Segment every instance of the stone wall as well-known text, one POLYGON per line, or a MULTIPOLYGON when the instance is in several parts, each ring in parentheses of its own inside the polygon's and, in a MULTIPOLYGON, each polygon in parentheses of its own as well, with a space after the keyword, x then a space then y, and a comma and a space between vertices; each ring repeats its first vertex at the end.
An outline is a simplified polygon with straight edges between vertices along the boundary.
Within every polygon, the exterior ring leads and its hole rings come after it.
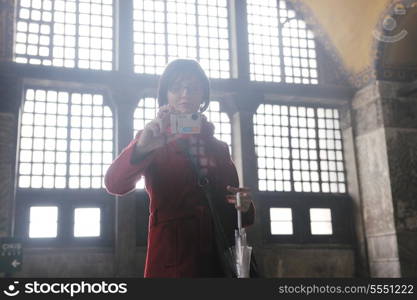
POLYGON ((367 248, 367 242, 364 224, 363 207, 364 205, 361 196, 358 168, 358 164, 357 155, 355 147, 354 126, 352 122, 352 115, 351 102, 340 109, 340 119, 343 141, 343 151, 345 162, 346 177, 347 183, 347 188, 349 195, 352 200, 352 219, 354 231, 354 243, 353 247, 355 255, 355 276, 360 277, 369 277, 369 268, 367 248))
POLYGON ((405 98, 395 96, 397 91, 403 84, 391 83, 384 83, 380 88, 384 100, 383 104, 384 110, 384 119, 386 126, 386 133, 388 160, 390 171, 392 193, 399 254, 402 276, 407 277, 417 277, 417 259, 415 254, 417 247, 417 135, 417 96, 405 98))
POLYGON ((114 254, 112 250, 83 248, 75 249, 57 249, 39 248, 37 249, 24 249, 23 263, 21 272, 15 274, 15 277, 48 277, 52 278, 63 277, 114 277, 114 254))
POLYGON ((397 96, 397 91, 402 85, 398 83, 386 82, 376 82, 358 92, 352 102, 352 112, 357 156, 358 160, 361 196, 363 201, 363 214, 368 247, 369 262, 371 276, 381 277, 417 276, 417 260, 413 254, 417 246, 417 203, 415 198, 417 186, 417 102, 415 98, 402 98, 397 96))
POLYGON ((400 271, 393 210, 386 142, 381 103, 379 92, 377 83, 368 86, 357 93, 352 102, 352 120, 354 131, 360 183, 361 196, 363 203, 363 214, 368 247, 368 251, 370 271, 370 275, 376 277, 400 277, 400 271))
POLYGON ((353 249, 345 248, 317 247, 313 246, 301 248, 302 247, 288 247, 276 245, 271 245, 256 249, 259 254, 260 260, 258 260, 262 265, 265 277, 272 278, 276 277, 281 278, 299 277, 310 278, 350 277, 353 277, 355 272, 355 259, 353 249))

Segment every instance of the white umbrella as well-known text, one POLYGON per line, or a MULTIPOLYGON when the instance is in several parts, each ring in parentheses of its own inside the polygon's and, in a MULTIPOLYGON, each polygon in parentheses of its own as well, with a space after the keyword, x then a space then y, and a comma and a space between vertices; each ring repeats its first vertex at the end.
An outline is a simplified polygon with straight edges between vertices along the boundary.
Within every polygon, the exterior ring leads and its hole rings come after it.
MULTIPOLYGON (((237 219, 238 227, 235 231, 235 240, 234 253, 236 268, 236 273, 238 278, 249 278, 250 270, 250 264, 252 248, 251 246, 248 246, 246 236, 246 230, 242 226, 242 218, 241 211, 237 209, 237 219)), ((239 208, 241 205, 240 192, 236 193, 236 203, 239 208)))

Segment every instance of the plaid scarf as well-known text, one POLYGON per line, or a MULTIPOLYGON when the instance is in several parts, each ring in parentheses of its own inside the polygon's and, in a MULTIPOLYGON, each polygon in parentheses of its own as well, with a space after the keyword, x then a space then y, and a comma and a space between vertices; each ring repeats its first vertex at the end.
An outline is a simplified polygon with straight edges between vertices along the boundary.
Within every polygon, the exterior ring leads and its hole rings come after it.
POLYGON ((212 137, 214 133, 214 125, 207 121, 206 117, 203 114, 202 119, 202 126, 200 134, 196 134, 190 135, 183 139, 184 145, 188 150, 191 158, 198 167, 201 176, 208 176, 209 169, 216 166, 215 160, 214 159, 207 150, 206 140, 205 137, 212 137))

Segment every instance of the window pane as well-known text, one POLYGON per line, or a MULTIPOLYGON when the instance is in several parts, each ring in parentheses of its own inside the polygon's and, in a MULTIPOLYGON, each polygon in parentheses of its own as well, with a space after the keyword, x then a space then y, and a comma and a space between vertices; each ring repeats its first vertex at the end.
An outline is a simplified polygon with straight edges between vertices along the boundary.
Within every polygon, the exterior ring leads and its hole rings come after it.
POLYGON ((314 235, 331 235, 332 233, 332 223, 330 222, 311 222, 311 233, 314 235))
POLYGON ((76 208, 74 211, 74 237, 96 237, 100 236, 101 214, 100 208, 76 208))
POLYGON ((291 221, 292 219, 292 209, 290 208, 270 208, 270 217, 271 221, 291 221))
POLYGON ((274 235, 292 235, 293 233, 293 227, 292 222, 288 221, 271 221, 271 234, 274 235))
POLYGON ((32 206, 30 209, 29 238, 48 238, 57 237, 58 208, 54 206, 50 207, 32 206))
POLYGON ((290 208, 270 208, 270 222, 271 234, 276 235, 292 235, 293 233, 292 213, 292 209, 290 208))
POLYGON ((311 209, 310 210, 310 217, 311 221, 331 221, 331 210, 327 208, 313 208, 311 209))
POLYGON ((334 232, 332 232, 331 210, 327 208, 311 208, 310 210, 310 214, 311 234, 314 235, 330 235, 334 232))

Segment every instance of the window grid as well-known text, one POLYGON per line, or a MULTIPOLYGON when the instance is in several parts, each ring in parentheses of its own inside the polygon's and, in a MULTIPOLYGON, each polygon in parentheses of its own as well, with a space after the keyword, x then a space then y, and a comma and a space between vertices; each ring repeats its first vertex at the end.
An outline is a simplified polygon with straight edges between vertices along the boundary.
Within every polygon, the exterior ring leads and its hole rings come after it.
MULTIPOLYGON (((138 131, 143 130, 146 124, 153 120, 156 116, 159 108, 158 103, 156 98, 150 97, 145 97, 147 98, 140 99, 134 113, 133 127, 134 131, 133 132, 135 137, 138 131)), ((136 183, 136 189, 144 189, 145 187, 144 181, 143 177, 136 183)))
POLYGON ((109 107, 103 105, 103 97, 100 95, 73 93, 71 100, 70 136, 69 167, 69 188, 104 188, 104 176, 113 159, 113 122, 112 113, 109 107))
POLYGON ((209 121, 213 123, 215 127, 215 131, 214 136, 218 139, 226 143, 229 147, 229 152, 232 153, 232 144, 231 139, 232 139, 230 119, 226 113, 220 111, 220 103, 217 101, 211 101, 209 107, 204 113, 209 121))
POLYGON ((290 141, 292 166, 293 184, 294 191, 299 192, 319 192, 320 190, 319 183, 318 160, 316 136, 316 123, 314 117, 315 116, 313 108, 291 106, 289 107, 290 129, 290 141))
POLYGON ((113 52, 113 0, 58 0, 54 1, 48 0, 19 0, 16 32, 15 61, 19 63, 41 64, 47 66, 52 66, 72 68, 76 67, 85 69, 112 70, 113 52))
POLYGON ((302 20, 295 19, 296 14, 293 10, 289 9, 287 3, 283 0, 279 1, 279 6, 280 23, 282 24, 280 37, 281 37, 282 52, 284 64, 285 83, 308 84, 318 84, 318 79, 316 57, 315 42, 313 33, 307 29, 306 23, 302 20))
POLYGON ((22 116, 18 176, 18 188, 104 188, 103 177, 113 158, 113 118, 109 107, 103 105, 103 95, 83 93, 84 94, 50 90, 36 89, 27 89, 22 116))
POLYGON ((184 57, 197 59, 210 77, 215 78, 230 78, 230 63, 227 0, 209 1, 180 0, 152 1, 146 0, 144 1, 134 1, 134 69, 136 73, 161 74, 167 62, 175 58, 184 57))
POLYGON ((298 106, 261 104, 254 116, 254 125, 255 141, 258 165, 258 187, 260 191, 308 192, 341 193, 346 193, 346 185, 344 171, 344 163, 342 149, 342 140, 337 109, 317 108, 298 106))
POLYGON ((68 101, 68 93, 64 92, 27 89, 21 123, 21 128, 19 170, 19 187, 24 188, 66 188, 67 163, 67 153, 68 101))
POLYGON ((281 82, 281 72, 279 55, 280 55, 278 32, 278 16, 276 6, 276 0, 257 1, 253 0, 247 0, 248 28, 248 32, 250 71, 250 79, 257 81, 264 81, 281 82))
POLYGON ((323 192, 340 193, 346 193, 346 182, 344 170, 343 147, 339 118, 339 114, 337 109, 329 109, 319 108, 317 111, 317 116, 319 147, 320 164, 321 186, 323 192))
POLYGON ((314 36, 312 32, 307 29, 304 21, 296 19, 296 14, 294 10, 290 9, 286 1, 266 0, 268 1, 251 0, 247 0, 248 30, 250 79, 256 81, 260 81, 281 82, 301 84, 318 84, 318 80, 316 54, 314 36))

